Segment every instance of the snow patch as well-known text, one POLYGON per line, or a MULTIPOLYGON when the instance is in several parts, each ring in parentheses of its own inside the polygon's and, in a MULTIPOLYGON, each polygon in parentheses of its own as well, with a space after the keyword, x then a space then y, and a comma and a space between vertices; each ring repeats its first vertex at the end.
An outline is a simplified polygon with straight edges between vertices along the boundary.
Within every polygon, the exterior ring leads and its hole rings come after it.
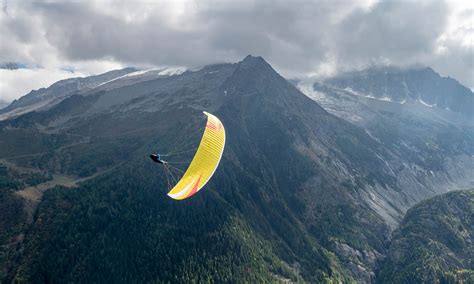
POLYGON ((351 93, 356 94, 356 90, 355 92, 352 88, 349 87, 347 87, 342 90, 344 90, 351 93))
POLYGON ((353 111, 349 108, 341 107, 341 102, 337 99, 335 99, 329 92, 328 94, 314 90, 312 82, 299 82, 296 87, 304 94, 311 99, 316 102, 328 112, 334 115, 342 118, 351 122, 357 123, 364 120, 362 117, 355 115, 353 111))
POLYGON ((393 102, 391 98, 389 97, 380 97, 382 98, 377 98, 380 100, 389 102, 393 102))
POLYGON ((158 75, 167 76, 171 76, 180 75, 186 71, 187 69, 183 67, 168 67, 170 68, 162 69, 158 74, 158 75))
POLYGON ((323 101, 325 101, 327 98, 326 94, 325 94, 321 92, 315 91, 313 87, 313 83, 309 82, 300 82, 297 84, 297 88, 304 94, 310 98, 318 102, 323 101))
POLYGON ((172 76, 179 75, 185 72, 187 68, 181 67, 168 67, 170 68, 160 69, 152 69, 142 70, 134 72, 129 73, 107 81, 100 84, 97 87, 107 84, 114 81, 129 77, 139 76, 140 75, 151 72, 157 72, 156 75, 161 76, 172 76))
POLYGON ((431 105, 425 102, 421 99, 417 100, 417 101, 426 106, 431 108, 437 104, 435 104, 431 105))
POLYGON ((146 73, 153 70, 139 70, 141 71, 132 72, 115 78, 104 82, 96 86, 98 87, 109 83, 123 78, 128 77, 139 75, 146 73))
POLYGON ((405 104, 407 100, 406 101, 406 97, 402 102, 398 102, 391 100, 393 99, 386 95, 382 97, 376 97, 371 94, 363 94, 352 89, 353 88, 347 87, 343 89, 343 90, 348 92, 356 96, 358 96, 373 99, 381 101, 391 102, 401 104, 405 104))

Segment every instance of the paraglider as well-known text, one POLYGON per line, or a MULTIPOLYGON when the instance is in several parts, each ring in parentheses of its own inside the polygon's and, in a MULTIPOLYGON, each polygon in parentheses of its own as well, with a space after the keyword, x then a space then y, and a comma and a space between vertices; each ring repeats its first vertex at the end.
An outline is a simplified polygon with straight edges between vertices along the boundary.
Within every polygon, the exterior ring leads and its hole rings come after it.
POLYGON ((166 164, 167 162, 163 160, 162 161, 162 156, 163 155, 154 153, 150 155, 150 158, 155 162, 162 164, 166 164))
MULTIPOLYGON (((168 193, 167 195, 172 198, 178 200, 182 200, 191 197, 204 187, 211 178, 219 165, 224 149, 226 136, 224 127, 221 121, 214 115, 206 112, 202 112, 207 116, 207 121, 204 132, 194 156, 188 167, 182 176, 168 193)), ((163 165, 163 168, 168 182, 168 186, 171 187, 170 176, 174 177, 170 169, 176 169, 171 162, 162 159, 167 155, 157 154, 151 154, 150 157, 153 161, 163 165)))

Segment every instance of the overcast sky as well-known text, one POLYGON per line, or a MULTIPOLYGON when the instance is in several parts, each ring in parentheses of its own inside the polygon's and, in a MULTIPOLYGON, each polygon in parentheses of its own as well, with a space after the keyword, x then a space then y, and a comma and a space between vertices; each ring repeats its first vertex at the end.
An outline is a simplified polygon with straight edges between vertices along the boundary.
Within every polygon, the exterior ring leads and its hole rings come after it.
POLYGON ((0 99, 9 101, 25 94, 32 89, 46 87, 60 79, 95 74, 128 66, 150 67, 179 66, 194 68, 217 62, 236 62, 249 54, 263 56, 279 73, 288 78, 330 76, 347 70, 358 69, 374 64, 417 65, 431 66, 443 76, 451 76, 470 88, 474 89, 474 2, 470 1, 279 1, 206 1, 200 0, 136 1, 3 1, 0 16, 0 63, 15 62, 25 68, 13 70, 0 69, 0 99))

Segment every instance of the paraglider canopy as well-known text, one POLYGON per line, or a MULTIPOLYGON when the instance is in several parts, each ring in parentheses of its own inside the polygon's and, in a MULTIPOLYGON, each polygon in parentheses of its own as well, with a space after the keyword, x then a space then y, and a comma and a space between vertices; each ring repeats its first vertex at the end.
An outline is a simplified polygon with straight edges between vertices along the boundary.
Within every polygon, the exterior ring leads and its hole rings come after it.
MULTIPOLYGON (((219 164, 224 150, 226 136, 224 127, 221 121, 217 117, 210 113, 204 112, 207 117, 206 126, 198 147, 194 156, 188 167, 182 176, 168 193, 168 196, 177 200, 182 200, 191 197, 204 187, 213 175, 219 164)), ((149 157, 156 162, 162 164, 166 175, 172 174, 169 169, 174 167, 172 162, 164 161, 161 154, 153 154, 149 157)), ((170 185, 169 179, 168 184, 170 185)))

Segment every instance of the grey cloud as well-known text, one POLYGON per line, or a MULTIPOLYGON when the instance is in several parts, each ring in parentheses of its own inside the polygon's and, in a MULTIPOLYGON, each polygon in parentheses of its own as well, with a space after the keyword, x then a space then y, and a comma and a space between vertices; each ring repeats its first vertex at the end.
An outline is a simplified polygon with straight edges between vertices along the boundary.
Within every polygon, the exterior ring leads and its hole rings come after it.
POLYGON ((448 7, 442 2, 428 2, 394 1, 384 1, 375 6, 370 12, 356 11, 339 24, 339 30, 336 34, 337 38, 335 50, 336 50, 338 59, 353 62, 369 63, 373 64, 380 60, 386 59, 393 63, 412 63, 418 56, 434 52, 435 42, 443 31, 446 25, 448 7))
POLYGON ((437 56, 430 60, 430 64, 434 69, 438 71, 444 76, 449 76, 454 78, 474 90, 474 54, 472 48, 459 46, 458 44, 449 42, 445 44, 448 46, 448 51, 445 53, 437 56))
POLYGON ((164 65, 191 65, 205 62, 210 60, 209 55, 201 62, 202 52, 208 52, 207 48, 200 43, 200 36, 196 34, 173 29, 165 25, 159 17, 151 17, 142 22, 126 22, 122 19, 98 13, 90 7, 77 3, 46 3, 36 4, 38 10, 44 15, 44 21, 47 28, 47 38, 65 57, 75 60, 86 60, 110 57, 123 62, 132 63, 152 63, 164 65), (193 56, 199 56, 197 61, 193 56))
MULTIPOLYGON (((169 25, 169 13, 150 4, 150 13, 142 18, 127 20, 119 15, 105 14, 89 2, 55 3, 32 2, 22 8, 39 20, 20 18, 9 22, 7 30, 18 31, 17 42, 29 41, 32 46, 39 40, 35 35, 44 34, 47 41, 60 56, 71 61, 111 58, 126 64, 182 65, 192 68, 212 63, 237 60, 248 54, 262 55, 286 76, 298 76, 312 72, 326 64, 333 64, 337 70, 346 70, 371 64, 388 63, 407 65, 419 63, 432 64, 442 73, 458 74, 464 83, 474 87, 473 79, 461 74, 470 74, 474 68, 472 62, 472 50, 459 47, 456 42, 449 44, 451 61, 435 52, 437 40, 446 28, 450 5, 444 2, 385 1, 377 2, 369 9, 360 7, 357 2, 341 1, 244 1, 236 2, 198 1, 189 3, 189 7, 177 20, 187 28, 169 25), (40 23, 28 30, 31 22, 40 23), (455 61, 463 61, 462 65, 455 65, 455 61)), ((14 52, 11 47, 2 46, 0 51, 14 52)), ((5 61, 14 59, 1 58, 5 61)))

